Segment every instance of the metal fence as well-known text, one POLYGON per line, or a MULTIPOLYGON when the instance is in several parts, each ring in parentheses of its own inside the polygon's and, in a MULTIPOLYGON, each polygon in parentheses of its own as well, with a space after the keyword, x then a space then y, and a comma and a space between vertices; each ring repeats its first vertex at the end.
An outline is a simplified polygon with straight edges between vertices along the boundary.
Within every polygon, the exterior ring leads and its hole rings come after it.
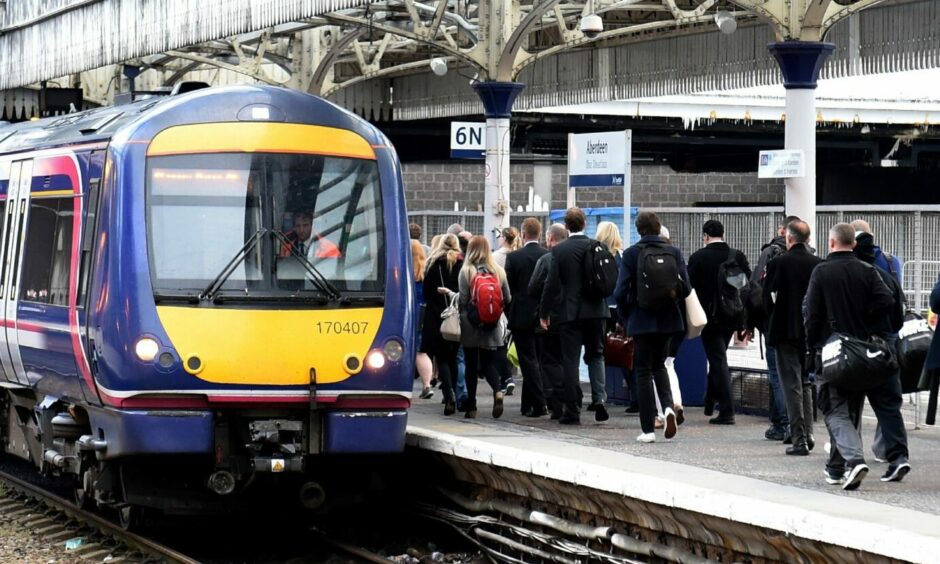
MULTIPOLYGON (((836 223, 862 218, 869 222, 875 235, 877 245, 901 259, 903 286, 911 307, 919 311, 926 311, 930 292, 940 274, 940 206, 819 206, 817 210, 817 234, 825 234, 836 223)), ((762 246, 770 240, 784 216, 783 207, 755 207, 751 208, 644 208, 644 211, 655 211, 668 229, 673 242, 687 255, 702 246, 701 227, 707 219, 717 219, 725 225, 726 239, 730 245, 741 250, 754 262, 762 246)), ((483 228, 483 212, 418 211, 409 214, 411 220, 422 227, 426 243, 435 235, 445 232, 452 223, 459 223, 468 231, 479 234, 483 228)), ((512 215, 510 223, 517 227, 525 217, 534 216, 546 224, 550 214, 543 213, 519 213, 512 215)), ((821 256, 828 254, 823 238, 819 236, 817 245, 821 256)), ((619 213, 610 218, 620 225, 622 217, 619 213)))

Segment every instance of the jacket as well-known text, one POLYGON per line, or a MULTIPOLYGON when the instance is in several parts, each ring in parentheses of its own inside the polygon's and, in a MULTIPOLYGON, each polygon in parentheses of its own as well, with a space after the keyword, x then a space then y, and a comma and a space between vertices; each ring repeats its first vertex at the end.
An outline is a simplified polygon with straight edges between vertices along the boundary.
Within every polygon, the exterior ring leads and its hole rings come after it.
MULTIPOLYGON (((551 268, 553 256, 551 252, 547 252, 538 259, 528 286, 527 293, 537 306, 541 303, 546 286, 547 277, 551 268)), ((548 319, 550 320, 549 331, 556 331, 559 318, 557 308, 548 312, 548 319)), ((537 332, 541 332, 541 324, 536 327, 537 332)))
POLYGON ((618 315, 625 327, 628 335, 632 336, 648 334, 674 334, 685 330, 685 323, 680 304, 681 300, 689 294, 689 276, 685 262, 680 250, 665 243, 659 236, 648 235, 642 237, 638 243, 630 247, 624 252, 616 288, 614 293, 618 307, 618 315), (648 309, 639 307, 637 303, 637 282, 640 252, 645 245, 662 245, 676 258, 681 282, 679 295, 674 303, 662 309, 648 309))
MULTIPOLYGON (((617 252, 614 256, 615 261, 618 272, 618 283, 619 281, 619 275, 622 270, 623 254, 622 252, 617 252)), ((617 308, 616 293, 616 289, 614 294, 606 298, 606 302, 609 308, 617 308)))
POLYGON ((834 330, 861 339, 869 339, 875 332, 873 328, 878 317, 885 315, 895 302, 893 297, 874 267, 859 260, 849 251, 830 253, 827 259, 813 270, 804 302, 804 322, 808 348, 821 348, 834 330))
POLYGON ((755 266, 749 280, 751 287, 751 291, 761 292, 760 301, 754 300, 749 300, 747 313, 749 326, 757 328, 764 334, 768 333, 768 325, 770 314, 767 301, 763 299, 763 292, 761 291, 766 280, 767 268, 769 263, 787 251, 785 236, 777 236, 762 247, 755 266))
MULTIPOLYGON (((906 299, 898 278, 889 271, 881 268, 875 269, 891 293, 894 299, 894 304, 887 315, 879 317, 874 323, 872 328, 875 333, 881 336, 897 336, 897 333, 903 325, 903 320, 906 307, 906 299)), ((856 237, 856 246, 853 250, 854 255, 864 262, 877 267, 878 247, 874 245, 873 235, 866 233, 862 233, 856 237)))
MULTIPOLYGON (((505 312, 496 328, 490 329, 483 329, 470 323, 467 314, 470 307, 476 307, 471 302, 471 285, 465 271, 462 270, 458 278, 461 333, 461 345, 466 348, 472 348, 495 349, 503 346, 506 342, 507 332, 505 312)), ((504 310, 511 302, 511 293, 506 281, 502 279, 501 288, 504 310)), ((478 268, 483 265, 477 265, 478 268)))
MULTIPOLYGON (((714 242, 692 254, 688 263, 688 271, 689 279, 706 314, 710 325, 719 325, 715 311, 718 289, 718 270, 720 265, 728 259, 731 248, 726 242, 714 242)), ((749 280, 751 277, 751 271, 746 256, 740 250, 734 250, 737 262, 741 267, 749 280)))
POLYGON ((538 323, 538 300, 530 297, 527 290, 537 262, 548 250, 534 243, 528 243, 522 248, 506 255, 506 274, 507 282, 514 299, 508 311, 508 325, 511 330, 534 331, 538 323))
POLYGON ((547 318, 551 312, 557 308, 560 323, 564 323, 587 319, 609 318, 610 314, 605 299, 583 295, 582 289, 585 261, 591 245, 591 240, 583 235, 573 235, 552 249, 553 259, 539 308, 539 316, 543 319, 547 318))
POLYGON ((874 248, 874 258, 873 265, 893 275, 898 283, 903 285, 903 280, 901 268, 901 260, 896 256, 891 255, 891 261, 890 266, 887 259, 889 255, 885 254, 879 246, 875 245, 874 248))
MULTIPOLYGON (((925 370, 933 370, 940 369, 940 340, 935 337, 932 341, 929 349, 925 365, 925 370)), ((930 309, 935 313, 940 312, 940 276, 931 293, 929 301, 930 309)))
POLYGON ((803 348, 805 344, 805 332, 802 306, 813 270, 824 261, 812 254, 804 244, 797 244, 784 254, 778 256, 768 263, 766 276, 763 283, 763 303, 768 315, 768 322, 766 338, 769 345, 774 346, 781 343, 793 344, 803 348))

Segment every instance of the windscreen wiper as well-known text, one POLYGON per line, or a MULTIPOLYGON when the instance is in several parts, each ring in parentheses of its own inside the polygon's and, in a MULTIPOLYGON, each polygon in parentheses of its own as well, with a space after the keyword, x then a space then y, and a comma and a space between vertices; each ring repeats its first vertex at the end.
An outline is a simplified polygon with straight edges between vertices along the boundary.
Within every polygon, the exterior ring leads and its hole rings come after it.
POLYGON ((271 230, 275 238, 290 249, 291 256, 297 259, 307 272, 311 281, 320 291, 327 295, 331 300, 342 301, 346 298, 315 266, 308 258, 297 251, 296 247, 284 234, 277 230, 271 230))
POLYGON ((247 240, 243 246, 232 258, 215 278, 199 295, 199 300, 208 300, 212 299, 238 266, 257 245, 269 230, 265 228, 260 228, 247 240))

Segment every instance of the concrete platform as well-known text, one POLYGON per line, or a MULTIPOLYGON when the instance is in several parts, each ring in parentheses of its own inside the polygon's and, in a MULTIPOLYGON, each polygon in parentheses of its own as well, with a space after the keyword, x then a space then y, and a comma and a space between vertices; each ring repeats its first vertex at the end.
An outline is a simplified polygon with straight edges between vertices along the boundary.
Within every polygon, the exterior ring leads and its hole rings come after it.
MULTIPOLYGON (((595 424, 592 413, 584 412, 581 427, 562 426, 546 417, 535 419, 520 416, 518 394, 508 399, 504 416, 496 421, 489 414, 492 401, 487 385, 480 383, 479 420, 465 420, 461 414, 444 418, 439 393, 431 400, 416 399, 409 419, 408 442, 413 446, 633 498, 681 510, 691 511, 900 560, 919 562, 936 562, 940 551, 940 432, 937 428, 909 429, 912 472, 900 483, 884 483, 879 480, 887 465, 868 460, 872 470, 858 491, 846 492, 823 481, 825 428, 820 420, 816 430, 817 450, 807 457, 788 457, 782 444, 763 439, 767 418, 739 415, 736 426, 710 426, 699 408, 686 409, 686 421, 673 441, 663 441, 661 431, 653 445, 634 442, 640 431, 638 417, 624 414, 622 407, 610 406, 611 420, 595 424)), ((865 438, 869 441, 874 429, 874 418, 866 418, 865 438)))

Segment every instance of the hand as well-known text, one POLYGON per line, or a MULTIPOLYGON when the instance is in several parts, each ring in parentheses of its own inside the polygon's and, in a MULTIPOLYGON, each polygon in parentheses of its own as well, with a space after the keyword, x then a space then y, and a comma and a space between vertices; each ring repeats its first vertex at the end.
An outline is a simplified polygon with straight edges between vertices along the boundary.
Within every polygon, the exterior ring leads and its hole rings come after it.
POLYGON ((448 295, 452 291, 445 287, 438 287, 437 289, 438 293, 445 295, 448 295))
POLYGON ((550 320, 548 319, 540 319, 540 324, 543 330, 548 330, 550 325, 550 320))

